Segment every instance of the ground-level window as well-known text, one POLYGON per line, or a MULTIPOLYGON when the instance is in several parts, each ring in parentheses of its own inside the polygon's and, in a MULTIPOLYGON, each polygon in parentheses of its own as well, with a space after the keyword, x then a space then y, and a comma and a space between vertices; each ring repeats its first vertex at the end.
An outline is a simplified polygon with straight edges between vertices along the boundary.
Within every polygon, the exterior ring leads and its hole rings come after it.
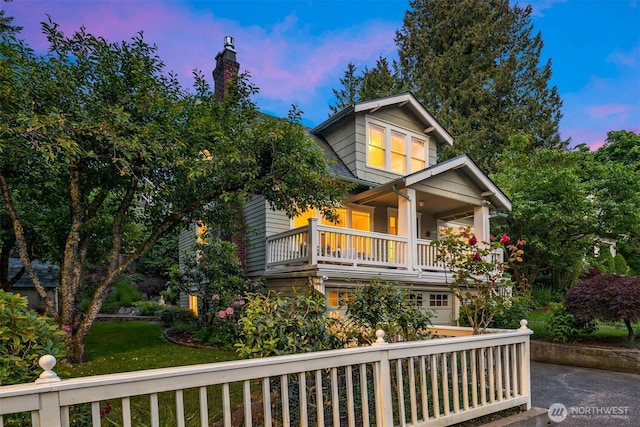
POLYGON ((422 307, 424 302, 424 297, 422 293, 415 293, 411 292, 413 293, 408 293, 407 297, 409 305, 417 307, 422 307))
POLYGON ((429 307, 447 307, 448 305, 448 295, 446 294, 430 294, 429 299, 429 307))
POLYGON ((351 291, 339 290, 341 291, 328 291, 328 306, 331 308, 347 307, 354 299, 353 292, 351 291))

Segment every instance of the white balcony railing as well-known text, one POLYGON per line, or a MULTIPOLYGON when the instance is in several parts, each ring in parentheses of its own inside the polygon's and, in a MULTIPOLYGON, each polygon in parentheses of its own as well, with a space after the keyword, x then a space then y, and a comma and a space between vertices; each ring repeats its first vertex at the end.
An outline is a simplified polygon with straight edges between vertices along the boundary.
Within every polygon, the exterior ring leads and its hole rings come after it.
MULTIPOLYGON (((323 225, 319 225, 317 221, 311 220, 309 225, 267 237, 266 265, 268 270, 276 267, 304 264, 312 265, 323 264, 343 265, 430 271, 445 271, 445 264, 437 260, 440 248, 434 246, 430 240, 417 239, 412 241, 405 237, 323 225), (415 245, 415 263, 409 262, 410 245, 415 245)), ((502 250, 498 250, 491 253, 491 262, 500 262, 503 258, 502 250)))
POLYGON ((109 402, 109 422, 116 425, 185 426, 357 426, 412 426, 449 425, 517 406, 529 409, 531 405, 530 386, 529 331, 524 320, 520 329, 494 331, 489 334, 461 336, 470 333, 466 328, 434 327, 434 334, 454 337, 390 344, 384 343, 381 336, 374 346, 311 353, 60 380, 46 361, 40 365, 46 370, 35 383, 0 387, 0 425, 12 425, 21 416, 26 425, 53 427, 69 426, 73 420, 82 417, 89 425, 100 426, 105 404, 109 402))

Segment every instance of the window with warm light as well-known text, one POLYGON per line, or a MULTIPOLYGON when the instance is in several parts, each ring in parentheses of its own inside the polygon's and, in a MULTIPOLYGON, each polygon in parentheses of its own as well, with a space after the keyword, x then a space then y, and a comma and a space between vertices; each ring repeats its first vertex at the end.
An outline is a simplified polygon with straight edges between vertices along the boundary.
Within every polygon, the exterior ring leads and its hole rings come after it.
POLYGON ((429 299, 429 306, 432 307, 447 307, 448 305, 448 295, 446 294, 430 294, 429 299))
POLYGON ((317 218, 318 214, 316 209, 310 209, 298 215, 293 218, 293 226, 294 228, 303 227, 307 226, 310 218, 317 218))
POLYGON ((426 165, 426 158, 425 141, 414 137, 411 137, 411 171, 413 172, 424 169, 426 165))
POLYGON ((354 300, 353 291, 330 291, 326 294, 328 294, 328 307, 333 308, 345 307, 349 305, 354 300))
POLYGON ((385 168, 385 161, 384 128, 372 124, 369 126, 368 139, 368 163, 373 166, 381 168, 385 168))
POLYGON ((390 124, 367 116, 367 166, 378 168, 403 175, 424 169, 427 165, 427 145, 425 136, 405 129, 401 129, 390 124))

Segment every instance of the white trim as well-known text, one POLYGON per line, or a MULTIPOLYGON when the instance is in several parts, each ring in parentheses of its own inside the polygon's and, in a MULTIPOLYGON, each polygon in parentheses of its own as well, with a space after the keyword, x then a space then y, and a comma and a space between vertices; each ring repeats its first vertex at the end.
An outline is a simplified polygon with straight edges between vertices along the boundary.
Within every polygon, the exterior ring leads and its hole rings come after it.
POLYGON ((366 166, 371 169, 380 170, 400 176, 404 176, 408 173, 414 173, 419 171, 407 172, 411 171, 413 156, 413 143, 414 139, 421 140, 424 144, 424 168, 428 167, 430 137, 428 136, 383 120, 367 114, 365 117, 365 146, 366 166), (369 138, 370 130, 372 126, 379 128, 383 131, 383 140, 382 149, 384 153, 384 164, 382 168, 376 165, 370 164, 369 151, 369 138), (394 132, 404 136, 404 141, 405 171, 402 172, 391 169, 392 155, 392 136, 394 132))
POLYGON ((381 98, 357 104, 354 107, 354 112, 371 111, 387 106, 399 104, 403 106, 407 103, 427 125, 425 128, 433 127, 435 132, 449 145, 453 145, 453 138, 422 105, 411 93, 405 93, 403 94, 381 98))

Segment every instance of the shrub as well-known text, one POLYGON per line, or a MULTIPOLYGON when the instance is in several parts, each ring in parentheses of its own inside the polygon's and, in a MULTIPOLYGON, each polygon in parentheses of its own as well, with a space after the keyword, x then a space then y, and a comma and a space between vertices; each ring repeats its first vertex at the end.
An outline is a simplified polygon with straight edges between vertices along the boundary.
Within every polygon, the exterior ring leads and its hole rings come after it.
POLYGON ((495 314, 491 327, 509 329, 515 329, 520 327, 520 321, 523 319, 527 319, 530 311, 534 308, 533 299, 528 293, 515 293, 510 298, 505 301, 501 310, 495 314))
POLYGON ((172 306, 168 306, 161 311, 160 318, 164 324, 172 329, 179 330, 194 330, 197 326, 197 318, 190 309, 186 308, 172 306))
POLYGON ((137 307, 137 314, 141 316, 155 316, 160 312, 161 308, 157 302, 153 301, 139 301, 133 304, 137 307))
POLYGON ((324 295, 310 286, 305 294, 297 294, 293 297, 285 297, 271 290, 266 294, 252 294, 249 298, 240 321, 240 340, 236 345, 238 353, 243 357, 268 357, 266 356, 310 352, 339 347, 327 330, 327 312, 324 295))
POLYGON ((531 292, 531 295, 533 307, 543 307, 548 305, 553 302, 556 303, 563 301, 564 293, 552 288, 548 286, 534 286, 531 292))
POLYGON ((0 290, 0 357, 3 361, 0 365, 0 385, 18 384, 34 381, 42 370, 38 364, 38 360, 41 356, 49 354, 54 356, 63 365, 65 352, 64 347, 65 332, 51 318, 44 316, 38 316, 36 312, 29 310, 26 297, 0 290))
POLYGON ((554 341, 563 343, 568 342, 576 342, 581 335, 591 333, 596 330, 596 326, 594 322, 582 322, 573 315, 567 311, 563 303, 551 303, 551 312, 550 316, 547 320, 546 325, 548 334, 554 341))
MULTIPOLYGON (((382 329, 385 333, 385 340, 392 341, 399 339, 407 341, 422 339, 427 335, 427 326, 431 325, 432 312, 423 310, 418 306, 411 304, 408 291, 397 284, 391 283, 382 283, 377 279, 373 279, 370 283, 354 290, 354 297, 347 307, 347 313, 352 320, 369 329, 373 334, 378 329, 382 329)), ((376 339, 372 335, 371 340, 376 339)))
POLYGON ((578 283, 568 291, 565 297, 565 304, 567 311, 571 313, 579 320, 583 322, 593 322, 594 320, 611 321, 623 320, 628 330, 628 341, 633 343, 635 335, 631 323, 640 320, 640 277, 636 277, 613 274, 600 274, 591 277, 578 283))

